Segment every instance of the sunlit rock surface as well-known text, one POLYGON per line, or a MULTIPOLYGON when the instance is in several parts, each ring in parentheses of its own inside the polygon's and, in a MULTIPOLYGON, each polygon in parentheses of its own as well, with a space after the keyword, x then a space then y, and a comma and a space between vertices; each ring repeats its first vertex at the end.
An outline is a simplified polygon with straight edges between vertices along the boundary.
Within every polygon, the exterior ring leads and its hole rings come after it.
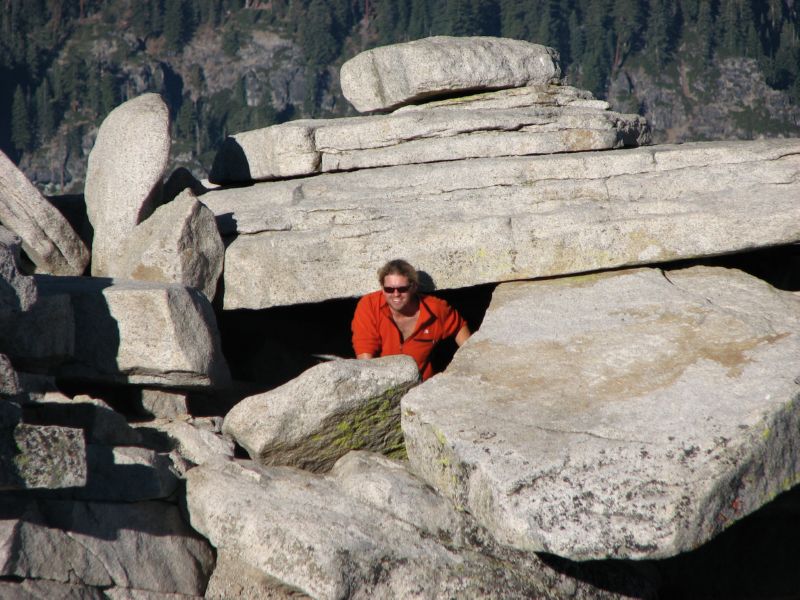
POLYGON ((800 366, 800 298, 736 270, 700 267, 666 272, 650 269, 500 285, 480 329, 458 352, 446 372, 415 388, 402 400, 402 417, 407 449, 413 469, 436 488, 469 511, 502 542, 521 549, 543 551, 574 559, 666 557, 696 548, 730 525, 800 481, 800 366))

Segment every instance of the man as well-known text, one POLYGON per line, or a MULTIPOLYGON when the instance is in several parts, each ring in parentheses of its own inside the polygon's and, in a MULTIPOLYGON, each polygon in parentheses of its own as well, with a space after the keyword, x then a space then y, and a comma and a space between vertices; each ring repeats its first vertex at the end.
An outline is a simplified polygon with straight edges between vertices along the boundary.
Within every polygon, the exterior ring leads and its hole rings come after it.
POLYGON ((416 361, 423 381, 433 375, 433 368, 430 362, 431 353, 436 344, 442 340, 454 336, 459 347, 470 337, 471 333, 466 323, 456 310, 439 298, 418 293, 418 276, 415 268, 403 259, 391 260, 378 270, 378 279, 382 289, 363 296, 357 305, 352 323, 352 340, 356 357, 361 359, 400 354, 412 356, 416 361))

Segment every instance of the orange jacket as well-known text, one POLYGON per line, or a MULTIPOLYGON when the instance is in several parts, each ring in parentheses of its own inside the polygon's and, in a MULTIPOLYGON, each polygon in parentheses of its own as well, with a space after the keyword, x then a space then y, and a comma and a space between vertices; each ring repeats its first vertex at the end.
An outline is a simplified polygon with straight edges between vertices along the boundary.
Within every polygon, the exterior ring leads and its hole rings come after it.
POLYGON ((419 295, 420 311, 415 330, 405 341, 391 316, 391 310, 386 301, 382 290, 362 296, 357 305, 352 323, 352 341, 356 355, 366 353, 378 356, 405 354, 411 356, 416 360, 423 380, 429 378, 433 373, 430 356, 435 345, 443 339, 456 335, 466 323, 459 313, 443 300, 432 296, 419 295))

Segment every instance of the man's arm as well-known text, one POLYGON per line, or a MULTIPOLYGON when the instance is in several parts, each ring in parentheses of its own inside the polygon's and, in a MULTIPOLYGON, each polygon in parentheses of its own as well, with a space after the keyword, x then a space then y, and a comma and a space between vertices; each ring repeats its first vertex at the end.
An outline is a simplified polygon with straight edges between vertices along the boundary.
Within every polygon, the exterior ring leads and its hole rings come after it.
POLYGON ((357 359, 369 359, 374 358, 374 354, 368 353, 361 353, 356 356, 357 359))
POLYGON ((455 336, 455 340, 458 346, 462 346, 471 335, 471 333, 467 325, 465 323, 455 336))

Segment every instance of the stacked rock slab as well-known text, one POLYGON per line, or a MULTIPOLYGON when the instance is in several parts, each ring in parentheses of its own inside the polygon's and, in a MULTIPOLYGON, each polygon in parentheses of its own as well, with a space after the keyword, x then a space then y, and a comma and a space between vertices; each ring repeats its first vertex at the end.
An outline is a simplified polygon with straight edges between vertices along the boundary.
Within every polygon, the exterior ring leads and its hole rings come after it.
POLYGON ((579 152, 544 156, 479 159, 370 169, 283 181, 265 182, 244 188, 223 189, 203 195, 203 201, 217 215, 219 225, 231 241, 226 251, 224 308, 258 308, 360 295, 373 289, 374 268, 392 257, 402 256, 427 273, 440 289, 714 255, 800 240, 800 140, 795 138, 746 142, 697 143, 599 152, 579 152), (308 284, 325 280, 325 286, 308 284))
POLYGON ((88 161, 85 190, 87 213, 94 230, 92 250, 92 275, 99 276, 108 275, 110 266, 118 259, 121 244, 136 226, 153 212, 156 198, 167 163, 170 148, 169 117, 167 106, 158 94, 145 94, 126 102, 114 109, 102 123, 88 161))
POLYGON ((481 328, 457 354, 446 372, 415 388, 402 400, 402 419, 408 455, 415 472, 467 510, 501 542, 523 550, 543 551, 578 560, 602 558, 663 558, 698 547, 725 528, 800 481, 799 414, 800 298, 736 270, 699 267, 667 272, 648 269, 542 281, 503 284, 497 288, 481 328))
POLYGON ((233 442, 195 423, 138 423, 136 430, 109 403, 86 395, 66 396, 55 383, 96 389, 117 406, 129 399, 155 413, 188 419, 186 394, 199 387, 211 395, 230 380, 210 302, 221 269, 223 248, 213 215, 188 192, 144 221, 153 209, 169 147, 167 110, 158 96, 148 94, 116 109, 103 124, 92 156, 86 197, 95 235, 95 268, 138 278, 178 282, 160 283, 70 276, 84 273, 89 254, 63 219, 4 157, 0 156, 0 220, 20 236, 0 225, 0 489, 5 492, 0 500, 0 598, 107 598, 116 600, 202 597, 216 561, 212 547, 189 526, 179 506, 183 489, 180 477, 198 461, 233 457, 233 442), (34 262, 37 273, 32 277, 22 274, 19 264, 21 249, 34 262), (163 390, 137 395, 139 384, 163 390))
POLYGON ((559 82, 561 74, 557 52, 551 48, 519 40, 485 37, 456 37, 438 36, 401 44, 390 45, 365 51, 343 64, 340 74, 341 87, 344 95, 359 112, 391 109, 427 98, 471 90, 489 90, 559 82))
POLYGON ((316 472, 329 470, 337 460, 349 451, 363 449, 381 452, 391 456, 404 456, 399 409, 400 398, 420 380, 417 365, 411 357, 402 355, 369 360, 335 360, 312 367, 293 380, 271 391, 244 399, 226 415, 223 431, 233 437, 259 463, 267 465, 292 465, 316 472))
POLYGON ((160 594, 199 596, 203 593, 213 566, 212 549, 183 522, 177 506, 160 502, 114 503, 7 497, 1 500, 0 541, 0 576, 41 580, 63 585, 72 584, 103 588, 112 587, 125 588, 128 597, 156 597, 160 594))
POLYGON ((26 254, 35 265, 37 272, 59 275, 82 275, 89 262, 90 254, 88 249, 63 215, 43 197, 39 191, 11 161, 4 153, 0 152, 0 222, 20 237, 26 254))
POLYGON ((467 99, 462 102, 439 103, 435 110, 425 109, 425 105, 409 107, 390 115, 319 120, 300 120, 233 135, 226 140, 216 158, 209 178, 216 182, 245 182, 387 166, 488 157, 532 155, 609 149, 649 144, 650 131, 644 118, 637 115, 623 115, 608 110, 608 104, 587 99, 588 94, 570 87, 551 85, 500 91, 472 96, 488 104, 484 107, 467 99))
MULTIPOLYGON (((215 315, 208 300, 200 292, 180 285, 94 278, 80 278, 35 276, 41 295, 66 296, 71 300, 75 323, 75 353, 59 370, 60 375, 112 382, 146 384, 161 386, 188 387, 216 385, 223 386, 229 382, 230 374, 221 350, 215 315)), ((54 328, 60 327, 58 323, 49 323, 54 328)))
MULTIPOLYGON (((265 595, 248 597, 290 597, 290 591, 321 599, 400 598, 614 598, 618 595, 557 573, 535 556, 504 555, 502 549, 479 545, 480 532, 472 529, 467 517, 398 464, 376 455, 353 453, 342 458, 327 477, 288 467, 262 467, 234 462, 208 462, 187 473, 187 504, 193 526, 210 540, 229 565, 239 563, 237 587, 228 582, 212 582, 213 589, 259 590, 265 595), (386 503, 382 488, 403 490, 386 503), (271 596, 270 587, 281 591, 271 596)), ((638 582, 640 594, 646 587, 646 582, 638 582)))

